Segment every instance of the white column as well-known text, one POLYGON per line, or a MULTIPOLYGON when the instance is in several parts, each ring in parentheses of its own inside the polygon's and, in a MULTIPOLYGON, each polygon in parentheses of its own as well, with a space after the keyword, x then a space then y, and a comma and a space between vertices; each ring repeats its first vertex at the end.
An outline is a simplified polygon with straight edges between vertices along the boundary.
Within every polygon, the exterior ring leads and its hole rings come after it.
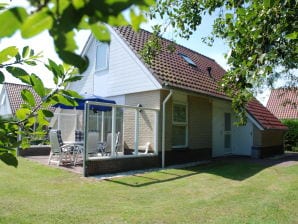
POLYGON ((111 156, 115 156, 115 140, 116 124, 116 107, 112 107, 112 135, 111 150, 111 156))
POLYGON ((101 142, 105 141, 104 140, 104 135, 105 129, 104 131, 105 123, 104 125, 105 118, 104 117, 105 113, 103 110, 101 113, 102 116, 101 119, 102 117, 101 122, 101 142))
POLYGON ((138 155, 139 138, 139 110, 136 109, 135 112, 135 137, 134 154, 137 155, 138 155))

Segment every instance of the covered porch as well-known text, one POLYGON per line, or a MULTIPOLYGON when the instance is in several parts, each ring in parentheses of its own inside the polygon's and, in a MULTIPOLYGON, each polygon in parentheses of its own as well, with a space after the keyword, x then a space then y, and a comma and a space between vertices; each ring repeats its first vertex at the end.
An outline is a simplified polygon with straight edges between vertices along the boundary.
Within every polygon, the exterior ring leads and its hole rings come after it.
POLYGON ((73 158, 77 162, 71 165, 82 166, 82 172, 84 176, 118 172, 155 167, 160 166, 158 155, 158 133, 159 113, 158 109, 141 107, 141 105, 136 106, 118 105, 111 103, 86 100, 82 107, 70 108, 64 108, 58 107, 54 117, 51 122, 52 130, 61 130, 61 137, 64 144, 72 144, 81 150, 73 158))

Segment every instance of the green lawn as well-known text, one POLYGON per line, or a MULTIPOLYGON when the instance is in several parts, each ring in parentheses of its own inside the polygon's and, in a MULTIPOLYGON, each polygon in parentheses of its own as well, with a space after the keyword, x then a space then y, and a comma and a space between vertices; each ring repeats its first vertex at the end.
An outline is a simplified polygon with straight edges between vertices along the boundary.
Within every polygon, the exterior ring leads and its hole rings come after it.
POLYGON ((120 223, 234 223, 298 223, 298 164, 287 167, 278 166, 266 167, 248 162, 235 162, 231 163, 221 162, 184 169, 170 169, 139 175, 101 181, 93 178, 84 178, 80 176, 57 168, 44 166, 20 158, 20 166, 16 169, 0 163, 0 223, 120 223))

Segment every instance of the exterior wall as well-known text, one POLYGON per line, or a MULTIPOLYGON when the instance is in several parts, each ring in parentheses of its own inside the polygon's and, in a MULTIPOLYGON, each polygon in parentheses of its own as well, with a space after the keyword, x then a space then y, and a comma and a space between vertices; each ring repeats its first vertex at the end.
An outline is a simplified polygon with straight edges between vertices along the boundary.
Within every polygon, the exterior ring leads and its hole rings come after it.
POLYGON ((139 92, 161 89, 161 86, 143 64, 124 42, 117 35, 114 30, 111 30, 111 39, 109 53, 109 63, 108 70, 100 71, 101 72, 95 71, 96 55, 96 41, 94 37, 90 38, 85 53, 89 60, 89 65, 87 70, 83 74, 84 78, 80 81, 70 85, 70 89, 73 89, 81 93, 85 93, 98 95, 104 97, 116 96, 139 92))
POLYGON ((188 114, 189 122, 189 148, 191 149, 210 148, 212 147, 212 105, 208 99, 201 98, 192 96, 189 96, 188 101, 188 108, 189 116, 188 114))
MULTIPOLYGON (((165 130, 165 149, 166 151, 170 151, 172 148, 172 142, 171 138, 172 134, 172 109, 173 97, 171 97, 168 101, 166 105, 165 111, 166 115, 165 130)), ((163 114, 162 116, 163 111, 162 104, 166 97, 168 96, 169 92, 164 90, 162 91, 161 92, 161 102, 160 109, 161 107, 160 120, 160 130, 159 134, 160 138, 159 139, 160 145, 160 149, 162 149, 162 120, 163 114)))
POLYGON ((255 127, 254 130, 254 146, 259 147, 259 146, 266 147, 271 146, 282 145, 283 143, 283 141, 284 131, 276 130, 267 130, 261 131, 255 127))
POLYGON ((48 156, 50 154, 51 148, 50 146, 46 145, 42 146, 35 146, 37 147, 31 146, 30 148, 26 149, 20 149, 19 154, 21 156, 48 156))
MULTIPOLYGON (((147 110, 143 110, 138 113, 139 119, 139 146, 145 145, 149 141, 151 145, 151 150, 154 145, 154 135, 155 127, 155 121, 156 117, 155 112, 147 110)), ((140 104, 144 107, 159 109, 160 107, 160 90, 152 91, 125 95, 125 104, 127 105, 136 106, 140 104)), ((123 131, 125 143, 124 142, 125 147, 130 149, 134 149, 135 139, 134 140, 135 132, 135 122, 136 110, 126 109, 123 113, 123 131)))
POLYGON ((145 157, 140 157, 136 158, 136 157, 117 159, 96 160, 92 161, 87 161, 86 166, 86 171, 85 176, 99 175, 101 174, 114 173, 127 171, 134 170, 145 169, 157 167, 160 167, 160 164, 158 156, 147 156, 145 157))
POLYGON ((283 143, 283 137, 285 133, 284 131, 280 130, 266 130, 262 131, 254 127, 254 137, 252 151, 252 157, 261 158, 262 158, 279 154, 281 154, 284 152, 283 143))
POLYGON ((7 95, 4 89, 4 86, 2 90, 0 93, 0 116, 7 117, 13 116, 12 115, 12 113, 9 102, 7 95))

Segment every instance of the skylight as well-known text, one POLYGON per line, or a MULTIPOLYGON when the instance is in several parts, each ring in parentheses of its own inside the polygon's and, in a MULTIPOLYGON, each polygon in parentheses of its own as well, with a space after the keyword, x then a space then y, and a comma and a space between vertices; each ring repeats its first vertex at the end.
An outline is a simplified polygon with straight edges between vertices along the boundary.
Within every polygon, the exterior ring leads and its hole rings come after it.
POLYGON ((192 66, 197 67, 196 63, 192 60, 186 55, 181 53, 178 53, 178 55, 180 55, 186 62, 192 66))

